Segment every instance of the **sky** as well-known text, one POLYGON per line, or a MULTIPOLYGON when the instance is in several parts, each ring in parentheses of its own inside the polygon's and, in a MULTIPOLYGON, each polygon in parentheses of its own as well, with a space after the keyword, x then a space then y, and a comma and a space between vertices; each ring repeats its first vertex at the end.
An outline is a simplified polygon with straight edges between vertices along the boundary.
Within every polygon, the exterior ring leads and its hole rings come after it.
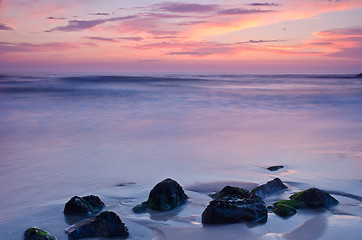
POLYGON ((175 1, 135 0, 0 0, 0 71, 116 72, 190 72, 291 73, 362 73, 362 0, 201 0, 197 1, 181 0, 175 1))

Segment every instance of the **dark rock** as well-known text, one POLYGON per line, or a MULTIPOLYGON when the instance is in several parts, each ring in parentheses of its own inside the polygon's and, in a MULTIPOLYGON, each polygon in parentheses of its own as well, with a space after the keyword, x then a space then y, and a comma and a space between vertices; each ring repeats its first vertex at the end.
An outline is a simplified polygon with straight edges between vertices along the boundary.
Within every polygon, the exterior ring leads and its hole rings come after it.
POLYGON ((267 221, 267 210, 264 202, 259 198, 254 199, 232 200, 212 200, 202 214, 202 223, 207 224, 220 224, 235 223, 243 221, 249 221, 253 222, 262 223, 267 221))
POLYGON ((329 207, 333 205, 337 205, 339 202, 327 192, 326 191, 315 188, 311 188, 304 191, 299 192, 294 194, 290 197, 292 206, 296 208, 306 208, 325 207, 329 207))
POLYGON ((358 74, 353 77, 358 78, 362 78, 362 73, 358 74))
POLYGON ((91 195, 89 196, 81 197, 75 196, 70 199, 66 204, 64 209, 64 213, 66 214, 73 215, 83 215, 92 214, 100 211, 105 205, 100 199, 98 196, 91 195))
POLYGON ((276 165, 278 166, 271 166, 267 168, 269 171, 276 171, 285 167, 281 165, 276 165))
POLYGON ((289 205, 285 204, 274 204, 272 210, 274 213, 282 217, 288 217, 293 215, 297 213, 296 209, 293 207, 289 205))
POLYGON ((250 192, 250 196, 253 197, 258 196, 256 197, 264 198, 274 193, 287 188, 279 178, 276 178, 272 180, 267 182, 268 183, 259 186, 255 188, 250 192))
POLYGON ((128 237, 129 233, 127 228, 116 213, 107 211, 100 213, 99 215, 81 223, 73 225, 66 230, 69 240, 85 238, 100 237, 128 237))
POLYGON ((27 240, 56 240, 56 237, 51 235, 50 234, 50 233, 41 229, 35 227, 31 227, 26 230, 24 234, 24 239, 27 240))
POLYGON ((188 197, 184 192, 181 186, 175 181, 169 178, 157 184, 150 192, 149 197, 147 201, 141 204, 136 206, 133 210, 135 212, 141 212, 146 210, 145 208, 149 207, 150 209, 158 211, 166 211, 174 208, 185 203, 187 201, 188 197))
POLYGON ((214 194, 210 196, 216 200, 226 199, 237 198, 243 199, 249 197, 249 191, 242 188, 227 186, 225 186, 221 191, 215 194, 214 194))
POLYGON ((137 183, 133 182, 126 182, 122 183, 116 185, 122 187, 125 186, 134 185, 137 183))

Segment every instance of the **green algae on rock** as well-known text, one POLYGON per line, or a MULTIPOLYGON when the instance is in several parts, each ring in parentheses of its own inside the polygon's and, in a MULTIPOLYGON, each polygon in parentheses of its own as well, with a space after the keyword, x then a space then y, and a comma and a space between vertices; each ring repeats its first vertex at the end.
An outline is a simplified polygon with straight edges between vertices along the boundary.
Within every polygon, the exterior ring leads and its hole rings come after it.
POLYGON ((237 187, 227 186, 225 186, 222 190, 214 194, 210 195, 213 199, 218 200, 224 199, 227 198, 248 198, 249 196, 249 191, 245 189, 237 187))
POLYGON ((279 204, 275 204, 272 209, 273 212, 279 216, 284 217, 288 217, 293 215, 297 213, 296 209, 292 206, 286 204, 280 203, 279 204))
POLYGON ((295 209, 306 208, 312 208, 325 207, 327 208, 334 205, 337 205, 339 202, 326 191, 315 188, 309 188, 309 189, 296 193, 290 196, 290 200, 282 200, 277 202, 273 204, 273 212, 280 216, 290 216, 296 213, 295 209))
POLYGON ((335 205, 337 205, 339 202, 327 192, 326 191, 315 188, 308 188, 310 189, 293 194, 290 198, 294 207, 299 208, 308 208, 325 207, 329 207, 335 205))
POLYGON ((56 237, 51 235, 50 233, 46 231, 39 228, 33 227, 31 227, 27 229, 24 234, 24 239, 27 240, 56 240, 56 237))

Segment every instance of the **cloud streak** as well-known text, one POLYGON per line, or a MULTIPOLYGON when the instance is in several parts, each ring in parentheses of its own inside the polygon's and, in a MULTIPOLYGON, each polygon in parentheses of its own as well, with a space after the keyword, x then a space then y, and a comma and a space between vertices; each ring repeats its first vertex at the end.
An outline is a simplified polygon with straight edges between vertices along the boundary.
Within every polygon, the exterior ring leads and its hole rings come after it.
POLYGON ((98 25, 103 24, 109 22, 114 22, 127 20, 132 19, 137 17, 135 16, 125 16, 127 17, 122 17, 103 19, 91 20, 87 21, 77 20, 70 20, 66 26, 59 26, 54 28, 47 31, 46 32, 62 31, 63 32, 79 31, 87 29, 90 29, 98 25))
POLYGON ((218 10, 219 6, 215 4, 191 4, 181 3, 169 2, 166 2, 162 3, 153 5, 155 9, 168 12, 185 13, 192 13, 213 12, 218 10))
POLYGON ((218 13, 222 15, 237 15, 252 14, 261 13, 274 12, 271 10, 267 10, 255 9, 251 9, 235 8, 232 8, 228 9, 224 9, 219 11, 218 13))
POLYGON ((102 16, 107 16, 111 14, 107 13, 88 13, 88 15, 102 16))
POLYGON ((115 39, 102 37, 86 37, 87 39, 99 41, 111 42, 115 42, 115 39))
POLYGON ((60 17, 49 17, 46 19, 53 20, 65 20, 68 18, 60 17))
POLYGON ((281 6, 281 4, 271 3, 266 2, 262 3, 253 3, 247 4, 245 5, 252 6, 258 6, 256 7, 265 6, 269 6, 267 7, 272 6, 270 7, 277 6, 281 6))
POLYGON ((9 31, 14 29, 10 27, 5 25, 5 24, 0 23, 0 30, 2 30, 9 31))

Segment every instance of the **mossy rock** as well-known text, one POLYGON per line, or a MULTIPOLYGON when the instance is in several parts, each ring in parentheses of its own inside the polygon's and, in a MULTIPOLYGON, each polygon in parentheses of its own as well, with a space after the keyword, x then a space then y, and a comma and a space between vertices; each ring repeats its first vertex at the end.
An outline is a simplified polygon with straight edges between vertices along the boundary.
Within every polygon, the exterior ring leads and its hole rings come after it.
POLYGON ((249 196, 249 191, 242 188, 229 186, 225 186, 222 190, 216 193, 211 195, 212 198, 216 200, 227 199, 237 198, 241 199, 248 198, 249 196))
POLYGON ((339 202, 327 192, 326 191, 315 188, 309 188, 309 189, 293 194, 290 198, 292 202, 292 206, 296 208, 308 208, 325 207, 329 207, 335 205, 337 205, 339 202))
POLYGON ((293 215, 297 213, 296 209, 293 206, 285 204, 280 203, 273 206, 273 207, 272 211, 279 216, 284 217, 288 217, 293 215))
POLYGON ((24 234, 24 239, 27 240, 56 240, 56 237, 51 235, 50 233, 46 231, 39 228, 33 227, 31 227, 27 229, 24 234))
POLYGON ((276 201, 273 205, 273 208, 278 206, 279 205, 286 205, 290 206, 294 208, 299 208, 298 206, 301 204, 294 200, 281 200, 277 202, 276 201))
MULTIPOLYGON (((273 212, 281 216, 286 214, 288 217, 288 211, 294 212, 293 209, 308 208, 329 207, 340 203, 334 198, 326 191, 315 188, 311 188, 306 190, 296 193, 290 196, 290 200, 281 200, 273 204, 273 212)), ((291 214, 294 215, 295 213, 291 214)))

